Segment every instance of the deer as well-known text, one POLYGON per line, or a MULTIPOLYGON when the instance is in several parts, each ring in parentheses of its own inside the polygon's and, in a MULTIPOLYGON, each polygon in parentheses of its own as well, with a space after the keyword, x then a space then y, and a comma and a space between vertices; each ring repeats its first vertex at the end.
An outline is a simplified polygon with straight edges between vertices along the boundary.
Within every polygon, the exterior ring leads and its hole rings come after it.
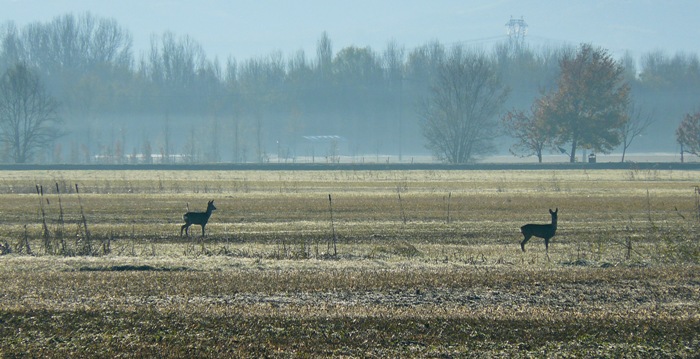
POLYGON ((185 222, 185 224, 181 226, 181 231, 180 236, 182 237, 183 229, 189 238, 189 228, 192 224, 196 224, 201 226, 202 230, 202 237, 206 236, 205 235, 205 227, 212 213, 216 208, 214 205, 214 200, 210 200, 208 204, 206 212, 188 212, 183 215, 183 219, 185 222))
POLYGON ((525 252, 525 244, 534 236, 539 238, 543 238, 545 241, 546 252, 548 253, 548 245, 551 238, 555 236, 557 226, 558 208, 556 208, 554 212, 549 208, 549 212, 551 215, 551 224, 527 224, 521 227, 521 232, 524 236, 524 240, 520 243, 522 251, 525 252))

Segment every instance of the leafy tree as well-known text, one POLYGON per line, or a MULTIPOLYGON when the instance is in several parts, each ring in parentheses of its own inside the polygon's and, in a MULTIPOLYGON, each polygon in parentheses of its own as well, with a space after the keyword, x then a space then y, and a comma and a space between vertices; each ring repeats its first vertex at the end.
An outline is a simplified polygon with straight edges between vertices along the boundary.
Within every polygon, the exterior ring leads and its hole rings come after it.
POLYGON ((382 80, 382 69, 380 59, 369 47, 361 48, 353 46, 348 46, 337 53, 333 61, 333 67, 335 78, 338 82, 346 86, 346 90, 356 91, 363 93, 382 80))
POLYGON ((543 97, 541 101, 544 119, 550 123, 555 132, 555 145, 570 144, 570 162, 575 162, 576 152, 579 147, 599 152, 608 153, 621 143, 621 129, 627 120, 627 107, 629 100, 629 86, 624 80, 624 68, 604 50, 584 43, 574 55, 565 55, 560 61, 561 73, 557 83, 558 87, 557 91, 543 97))
POLYGON ((414 49, 409 53, 406 64, 406 72, 409 79, 408 84, 421 89, 425 87, 433 78, 437 78, 440 66, 445 60, 447 56, 445 47, 436 40, 430 43, 414 49))
POLYGON ((541 163, 544 150, 551 141, 552 135, 547 122, 543 120, 540 109, 537 106, 537 101, 532 109, 527 113, 523 111, 513 110, 506 113, 502 118, 502 122, 505 132, 516 140, 509 150, 513 155, 517 156, 526 157, 534 155, 538 157, 538 162, 541 163))
POLYGON ((316 65, 316 70, 320 77, 322 81, 328 81, 331 75, 332 71, 332 60, 333 56, 332 43, 326 31, 324 31, 321 36, 317 43, 317 48, 316 52, 317 56, 316 65))
POLYGON ((656 88, 672 88, 684 90, 695 90, 700 82, 700 60, 697 54, 677 53, 671 58, 661 51, 657 50, 646 54, 641 57, 641 70, 640 77, 642 81, 647 87, 656 88))
POLYGON ((431 96, 423 103, 419 111, 423 133, 427 141, 427 147, 439 158, 451 163, 466 163, 474 160, 477 156, 491 151, 493 147, 492 142, 496 135, 496 115, 508 96, 508 89, 502 85, 492 60, 482 53, 469 51, 460 46, 454 46, 446 59, 439 67, 438 76, 431 92, 431 96))
POLYGON ((683 153, 689 153, 700 157, 700 111, 693 114, 686 114, 676 131, 677 142, 681 145, 681 158, 683 162, 683 153))
POLYGON ((57 115, 58 102, 46 93, 37 75, 29 70, 25 65, 19 64, 5 72, 0 80, 0 139, 10 150, 9 156, 16 163, 25 163, 31 161, 36 153, 40 150, 48 148, 62 133, 56 126, 60 121, 57 115))
POLYGON ((375 127, 380 119, 373 117, 380 112, 379 107, 387 104, 379 97, 382 93, 383 71, 380 57, 368 47, 361 48, 353 46, 349 46, 340 50, 333 59, 333 70, 336 94, 336 111, 349 120, 345 127, 358 134, 370 128, 373 135, 380 131, 375 127))

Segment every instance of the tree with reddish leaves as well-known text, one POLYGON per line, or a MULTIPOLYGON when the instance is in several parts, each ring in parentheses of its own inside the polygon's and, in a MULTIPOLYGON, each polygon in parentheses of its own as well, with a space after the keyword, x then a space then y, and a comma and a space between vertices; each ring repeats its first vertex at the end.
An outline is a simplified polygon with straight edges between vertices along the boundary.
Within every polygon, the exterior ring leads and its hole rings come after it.
POLYGON ((542 97, 539 101, 543 118, 553 129, 553 141, 556 146, 570 145, 570 162, 575 162, 577 149, 581 148, 604 153, 608 153, 620 144, 622 139, 622 130, 628 118, 627 111, 630 89, 624 77, 624 67, 601 48, 595 48, 589 44, 582 44, 576 54, 566 55, 559 61, 561 71, 557 84, 557 90, 542 97))
POLYGON ((683 163, 683 153, 689 153, 700 157, 700 111, 693 114, 687 114, 677 129, 676 132, 677 141, 681 146, 681 160, 683 163))
POLYGON ((539 102, 537 100, 529 112, 514 110, 507 112, 501 119, 506 133, 517 141, 508 149, 514 156, 527 157, 535 155, 538 159, 538 163, 542 163, 543 152, 547 146, 551 144, 552 135, 550 125, 541 117, 541 110, 538 106, 539 102))

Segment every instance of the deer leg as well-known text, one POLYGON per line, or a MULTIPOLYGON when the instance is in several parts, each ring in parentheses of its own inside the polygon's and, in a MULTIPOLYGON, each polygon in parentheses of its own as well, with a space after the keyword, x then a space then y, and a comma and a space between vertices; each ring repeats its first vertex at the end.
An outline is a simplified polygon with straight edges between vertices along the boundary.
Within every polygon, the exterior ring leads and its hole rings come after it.
POLYGON ((524 233, 524 239, 521 243, 521 248, 524 253, 525 251, 525 247, 524 249, 525 244, 529 241, 532 236, 530 235, 525 235, 524 233))
POLYGON ((206 236, 205 235, 205 224, 202 224, 202 237, 206 236))
POLYGON ((187 229, 187 224, 185 224, 181 226, 181 230, 180 235, 182 238, 183 230, 185 230, 187 229))
POLYGON ((547 252, 548 254, 548 246, 550 238, 545 238, 546 253, 547 252))

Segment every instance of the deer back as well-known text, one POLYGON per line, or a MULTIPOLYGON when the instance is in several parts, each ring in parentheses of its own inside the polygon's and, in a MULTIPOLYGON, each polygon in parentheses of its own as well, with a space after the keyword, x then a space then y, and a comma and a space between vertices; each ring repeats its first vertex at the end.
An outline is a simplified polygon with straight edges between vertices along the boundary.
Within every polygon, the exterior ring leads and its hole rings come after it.
POLYGON ((211 215, 213 210, 217 210, 212 201, 208 202, 207 212, 188 212, 183 215, 183 218, 185 222, 193 224, 206 224, 211 215))
POLYGON ((186 223, 199 224, 206 223, 208 220, 211 214, 211 212, 188 212, 182 216, 186 223))
POLYGON ((554 236, 556 232, 557 227, 558 207, 555 211, 549 210, 553 221, 549 224, 527 224, 521 227, 521 232, 526 235, 530 235, 541 238, 550 238, 554 236))

